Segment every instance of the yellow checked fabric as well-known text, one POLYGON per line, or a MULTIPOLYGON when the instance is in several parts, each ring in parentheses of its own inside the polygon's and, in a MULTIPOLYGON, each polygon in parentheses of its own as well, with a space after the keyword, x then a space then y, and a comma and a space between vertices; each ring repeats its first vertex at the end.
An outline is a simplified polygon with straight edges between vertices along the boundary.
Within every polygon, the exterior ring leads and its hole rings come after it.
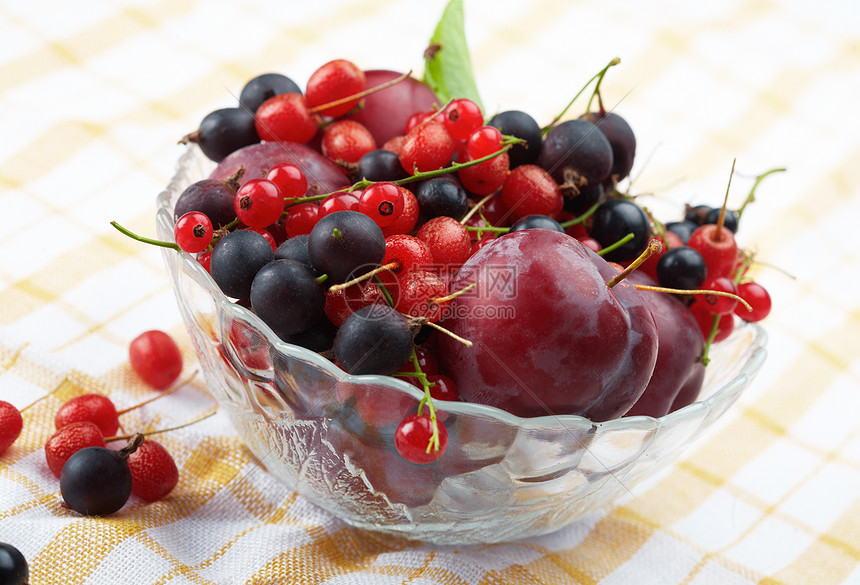
MULTIPOLYGON (((134 499, 111 518, 83 518, 65 508, 42 452, 60 403, 81 392, 105 392, 123 409, 153 396, 127 366, 127 343, 145 329, 162 328, 176 336, 184 349, 187 378, 197 367, 157 250, 128 240, 108 226, 113 219, 140 233, 154 235, 154 198, 172 174, 181 138, 210 110, 232 105, 244 81, 261 72, 283 72, 302 84, 316 67, 333 58, 350 58, 362 67, 422 71, 421 54, 445 3, 389 0, 294 2, 174 0, 81 0, 73 2, 1 0, 0 16, 0 397, 24 409, 24 434, 0 459, 0 541, 14 544, 27 556, 33 585, 104 584, 465 584, 856 585, 860 582, 860 312, 857 229, 860 212, 860 124, 856 104, 860 81, 860 7, 850 0, 718 2, 499 1, 465 0, 468 42, 487 111, 523 108, 545 124, 614 56, 622 60, 604 79, 603 99, 631 123, 639 142, 633 192, 654 193, 677 213, 682 202, 721 204, 733 157, 738 159, 729 205, 740 205, 757 174, 782 166, 788 170, 765 179, 744 216, 738 240, 757 251, 756 276, 774 295, 775 309, 767 321, 769 357, 760 375, 731 411, 662 476, 634 489, 625 500, 551 535, 514 543, 471 547, 435 547, 352 529, 286 489, 249 456, 222 412, 160 438, 180 466, 180 484, 166 500, 150 504, 134 499)), ((162 428, 206 417, 215 407, 198 375, 177 392, 121 417, 126 431, 162 428)))

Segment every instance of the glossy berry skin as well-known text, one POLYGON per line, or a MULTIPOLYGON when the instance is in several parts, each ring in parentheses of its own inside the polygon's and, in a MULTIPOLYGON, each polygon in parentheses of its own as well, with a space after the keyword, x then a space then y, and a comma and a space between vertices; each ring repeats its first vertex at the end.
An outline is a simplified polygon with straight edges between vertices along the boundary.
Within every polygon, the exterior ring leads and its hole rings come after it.
MULTIPOLYGON (((695 303, 701 303, 702 307, 712 313, 723 315, 728 314, 733 312, 738 304, 737 300, 730 297, 719 295, 707 294, 705 295, 696 295, 695 303)), ((734 294, 737 295, 737 287, 731 279, 724 277, 718 277, 716 278, 707 278, 702 284, 702 289, 734 294)))
POLYGON ((226 296, 238 299, 247 299, 250 294, 251 284, 257 271, 273 259, 274 255, 271 246, 264 237, 257 233, 245 229, 229 233, 221 238, 213 250, 210 266, 211 275, 226 296))
POLYGON ((287 215, 284 221, 284 228, 287 235, 290 238, 309 234, 320 218, 320 206, 312 202, 289 206, 287 215))
MULTIPOLYGON (((181 351, 174 339, 164 331, 156 330, 151 330, 138 335, 129 345, 129 359, 134 370, 148 385, 158 390, 164 390, 174 383, 182 372, 183 362, 181 351)), ((107 436, 114 433, 105 433, 107 436)))
POLYGON ((132 478, 132 494, 147 501, 157 501, 162 499, 170 493, 178 483, 179 477, 178 469, 173 458, 163 445, 155 441, 147 439, 129 456, 127 462, 132 478))
POLYGON ((592 217, 592 226, 589 234, 605 248, 619 241, 629 233, 634 233, 633 239, 616 249, 603 256, 605 260, 612 262, 623 262, 635 259, 646 247, 650 239, 650 223, 646 214, 640 207, 631 201, 623 199, 610 199, 601 204, 597 209, 592 217))
MULTIPOLYGON (((738 228, 739 218, 737 211, 731 210, 726 210, 723 221, 723 227, 727 229, 733 233, 737 233, 738 228)), ((719 216, 721 212, 721 208, 713 208, 705 215, 703 224, 717 224, 719 220, 719 216)))
POLYGON ((398 186, 387 182, 381 182, 370 185, 358 196, 359 204, 358 210, 373 219, 381 228, 386 227, 395 222, 404 209, 404 197, 398 186))
POLYGON ((565 121, 552 128, 546 135, 538 162, 559 184, 563 191, 569 190, 575 193, 584 189, 598 185, 609 177, 613 162, 612 148, 608 140, 596 127, 593 123, 579 119, 565 121))
POLYGON ((404 178, 408 176, 401 166, 399 157, 392 151, 381 149, 374 149, 364 154, 359 160, 359 178, 365 179, 371 181, 393 181, 404 178))
POLYGON ((731 230, 725 229, 719 230, 715 224, 704 224, 698 228, 691 234, 687 245, 700 253, 704 259, 707 269, 708 277, 715 278, 719 276, 731 277, 738 255, 738 248, 731 230))
POLYGON ((0 584, 5 585, 27 585, 29 582, 29 568, 25 557, 17 548, 7 543, 0 542, 0 584))
POLYGON ((279 219, 284 209, 284 201, 283 196, 277 186, 271 181, 264 179, 250 179, 237 190, 234 205, 237 216, 245 225, 258 228, 264 228, 272 224, 279 219))
POLYGON ((688 242, 690 237, 698 226, 694 223, 688 220, 683 220, 681 221, 669 222, 665 224, 666 230, 675 234, 681 239, 682 243, 686 245, 688 242))
POLYGON ((514 168, 507 177, 502 187, 501 194, 502 201, 509 211, 514 220, 530 215, 538 214, 556 218, 563 209, 564 201, 561 191, 557 184, 547 172, 539 166, 526 164, 514 168))
POLYGON ((471 238, 467 229, 455 219, 447 216, 442 216, 431 219, 423 224, 415 236, 426 243, 430 249, 436 264, 444 266, 457 266, 463 263, 468 259, 471 252, 471 238))
MULTIPOLYGON (((312 73, 308 80, 305 92, 309 108, 317 108, 331 102, 345 98, 365 90, 366 80, 365 73, 353 63, 343 59, 337 59, 326 63, 312 73)), ((342 104, 318 110, 321 115, 335 118, 345 115, 359 103, 360 97, 342 104)))
POLYGON ((604 199, 605 191, 603 184, 592 187, 587 187, 581 190, 577 193, 567 190, 564 194, 564 210, 576 216, 582 215, 598 202, 604 199))
POLYGON ((632 169, 636 148, 636 139, 632 129, 625 119, 613 112, 607 112, 602 115, 598 113, 585 113, 582 118, 594 123, 599 131, 605 136, 611 145, 613 156, 613 163, 610 172, 610 176, 615 182, 620 181, 627 177, 632 169))
POLYGON ((88 421, 80 421, 65 425, 54 433, 45 444, 44 449, 48 468, 55 476, 59 478, 64 465, 70 456, 80 450, 87 447, 106 447, 103 433, 96 424, 88 421))
POLYGON ((473 132, 479 129, 483 124, 483 115, 479 106, 472 101, 466 98, 460 98, 452 101, 446 108, 442 115, 443 122, 450 135, 454 138, 460 140, 467 140, 473 132))
POLYGON ((363 213, 352 211, 340 211, 328 215, 319 220, 311 231, 308 245, 312 266, 318 273, 328 275, 327 284, 341 283, 380 265, 385 253, 385 243, 383 233, 375 221, 363 213))
POLYGON ((500 150, 503 137, 501 132, 495 126, 483 126, 474 131, 468 138, 466 144, 466 149, 467 153, 471 159, 482 158, 500 150))
POLYGON ((318 128, 317 116, 310 112, 304 96, 294 93, 287 93, 277 95, 268 99, 258 108, 255 118, 255 128, 262 141, 307 143, 316 135, 318 128))
POLYGON ((443 124, 435 120, 417 125, 407 134, 400 151, 400 158, 403 169, 412 176, 416 171, 425 172, 439 169, 448 165, 454 156, 456 147, 454 141, 443 124))
POLYGON ((446 284, 439 275, 433 272, 421 270, 414 270, 397 276, 397 299, 394 307, 398 312, 415 317, 425 318, 430 322, 438 322, 442 317, 448 302, 434 302, 434 299, 447 296, 449 292, 446 284))
POLYGON ((264 101, 276 95, 284 93, 301 93, 301 89, 293 80, 288 77, 278 73, 266 73, 254 77, 245 84, 240 92, 239 101, 241 107, 251 112, 255 112, 264 101))
POLYGON ((689 290, 701 288, 707 276, 707 268, 701 255, 695 250, 686 246, 680 246, 666 251, 660 258, 656 268, 657 278, 661 286, 669 288, 689 290))
POLYGON ((181 216, 174 226, 174 238, 178 246, 184 251, 193 254, 200 252, 207 248, 212 241, 213 233, 213 227, 209 218, 203 213, 195 211, 191 211, 181 216))
POLYGON ((351 193, 335 193, 329 196, 319 204, 318 219, 337 211, 360 211, 360 205, 358 197, 351 193))
POLYGON ((415 464, 428 464, 439 460, 445 453, 448 443, 448 433, 444 425, 437 421, 439 437, 439 446, 438 450, 432 447, 428 450, 435 426, 429 414, 425 411, 422 415, 414 414, 407 417, 399 424, 395 433, 395 446, 398 453, 406 460, 415 464))
POLYGON ((117 409, 111 400, 105 395, 94 393, 78 395, 64 403, 58 410, 54 417, 55 428, 60 429, 72 423, 83 421, 91 422, 97 425, 104 436, 113 436, 119 427, 117 409))
POLYGON ((468 197, 466 192, 459 183, 445 178, 432 178, 421 183, 415 191, 420 211, 420 217, 423 222, 435 217, 446 216, 457 218, 461 217, 468 211, 468 197))
POLYGON ((364 307, 374 304, 386 304, 386 299, 382 290, 376 282, 367 280, 334 292, 328 291, 325 298, 324 312, 329 321, 338 327, 354 312, 364 307))
POLYGON ((259 142, 260 138, 256 130, 254 114, 242 108, 223 108, 214 111, 205 116, 201 122, 198 130, 194 136, 194 140, 209 159, 219 162, 233 152, 245 146, 259 142))
POLYGON ((749 322, 757 322, 762 320, 770 313, 772 305, 772 301, 768 292, 764 287, 757 283, 751 282, 743 282, 739 284, 737 294, 747 302, 752 307, 752 311, 747 310, 743 305, 739 304, 734 308, 734 313, 742 319, 749 322))
POLYGON ((353 120, 338 120, 327 127, 322 135, 321 146, 322 153, 331 160, 352 163, 356 163, 366 154, 376 149, 377 145, 371 133, 361 124, 353 120))
POLYGON ((524 112, 516 110, 509 110, 494 115, 487 124, 499 129, 501 134, 514 136, 526 141, 525 145, 515 144, 508 152, 510 159, 510 165, 512 169, 524 164, 533 164, 537 161, 543 146, 543 138, 540 127, 533 117, 524 112))
POLYGON ((182 215, 192 211, 198 211, 204 213, 209 219, 213 227, 223 227, 235 219, 234 199, 238 185, 225 180, 211 179, 205 179, 191 184, 183 192, 177 200, 174 210, 174 221, 178 220, 182 215))
POLYGON ((412 232, 418 221, 420 212, 418 203, 415 194, 405 187, 399 186, 404 202, 403 210, 395 221, 382 229, 383 233, 385 237, 396 234, 408 234, 412 232))
POLYGON ((60 491, 67 506, 78 513, 88 516, 102 516, 109 515, 121 509, 130 497, 132 488, 132 477, 127 463, 126 456, 117 451, 101 447, 87 447, 73 454, 66 463, 60 475, 60 491))
POLYGON ((414 236, 406 234, 397 234, 385 238, 385 255, 382 264, 386 265, 393 262, 397 262, 398 266, 392 270, 397 273, 403 273, 429 266, 434 262, 432 252, 425 242, 414 236))
POLYGON ((525 216, 519 219, 512 224, 508 233, 511 233, 523 230, 536 229, 542 229, 565 233, 565 230, 559 222, 550 217, 544 215, 534 214, 525 216))
POLYGON ((23 427, 23 421, 21 413, 15 406, 8 402, 0 400, 0 456, 15 442, 20 435, 23 427))
POLYGON ((264 178, 276 185, 283 198, 287 199, 304 197, 308 189, 308 182, 303 170, 296 165, 289 163, 281 163, 271 167, 264 178))
POLYGON ((308 246, 309 234, 302 235, 290 238, 280 244, 275 251, 275 259, 291 259, 310 265, 310 258, 308 250, 308 246))
POLYGON ((413 337, 405 317, 390 307, 382 305, 371 305, 358 310, 348 317, 338 330, 334 343, 334 353, 337 361, 344 370, 352 374, 371 374, 390 375, 398 371, 400 366, 410 357, 413 337))
POLYGON ((281 337, 299 333, 312 325, 322 316, 325 299, 325 288, 316 280, 316 276, 308 265, 292 260, 274 260, 261 268, 254 278, 250 293, 251 305, 255 313, 281 337))
MULTIPOLYGON (((486 161, 459 169, 457 175, 464 188, 471 193, 480 196, 488 195, 497 191, 502 187, 510 172, 509 159, 507 153, 503 153, 486 161)), ((471 160, 467 153, 464 153, 462 162, 467 162, 471 160)))

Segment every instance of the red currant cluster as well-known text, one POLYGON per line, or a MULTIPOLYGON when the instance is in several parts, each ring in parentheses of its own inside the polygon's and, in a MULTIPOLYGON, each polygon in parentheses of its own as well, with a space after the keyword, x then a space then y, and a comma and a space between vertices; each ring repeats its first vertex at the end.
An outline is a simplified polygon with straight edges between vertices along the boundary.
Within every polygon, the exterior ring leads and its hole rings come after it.
POLYGON ((588 82, 597 81, 586 111, 578 118, 541 127, 529 114, 513 109, 487 118, 475 101, 463 98, 439 105, 430 89, 408 76, 386 71, 363 71, 347 60, 335 60, 324 65, 310 76, 304 92, 290 79, 275 73, 252 78, 242 90, 239 106, 212 112, 188 138, 219 164, 209 178, 190 185, 175 205, 175 242, 154 242, 127 232, 132 237, 194 253, 226 296, 251 309, 285 341, 320 352, 349 373, 402 376, 426 392, 418 407, 378 404, 360 391, 349 397, 365 424, 377 427, 397 426, 396 449, 409 461, 425 464, 442 456, 447 434, 432 401, 458 399, 456 384, 433 359, 433 335, 452 334, 443 327, 449 302, 467 291, 450 289, 457 272, 476 252, 514 231, 545 228, 567 234, 621 269, 633 265, 657 281, 652 288, 682 296, 700 324, 709 346, 730 334, 734 315, 750 321, 762 319, 770 308, 766 291, 744 277, 752 257, 736 247, 728 217, 738 219, 742 210, 700 215, 686 235, 676 222, 663 225, 617 185, 631 173, 637 140, 624 118, 603 108, 598 87, 609 65, 588 82), (664 244, 662 251, 646 259, 644 254, 655 237, 664 244))

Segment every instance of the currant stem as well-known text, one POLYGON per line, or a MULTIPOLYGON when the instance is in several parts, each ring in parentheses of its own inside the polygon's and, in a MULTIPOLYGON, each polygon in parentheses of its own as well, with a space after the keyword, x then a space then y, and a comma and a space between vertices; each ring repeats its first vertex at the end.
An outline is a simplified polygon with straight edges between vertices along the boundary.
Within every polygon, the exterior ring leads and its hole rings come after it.
POLYGON ((710 295, 731 298, 737 301, 750 311, 753 309, 746 301, 739 296, 735 294, 723 291, 700 289, 676 289, 650 285, 634 284, 635 289, 654 292, 660 292, 672 294, 687 295, 710 295))
POLYGON ((420 417, 422 413, 423 405, 427 404, 430 411, 430 417, 433 424, 433 432, 428 442, 426 453, 430 454, 431 448, 437 453, 440 447, 439 432, 435 406, 430 393, 430 386, 431 384, 422 370, 413 344, 411 351, 410 359, 415 369, 415 373, 420 375, 419 377, 424 391, 424 395, 419 403, 417 413, 420 417))
POLYGON ((125 235, 137 241, 148 244, 173 249, 177 251, 182 251, 176 243, 152 239, 137 234, 120 225, 120 224, 115 221, 111 221, 110 224, 116 229, 125 235))
POLYGON ((392 80, 343 98, 308 109, 312 113, 317 113, 323 110, 343 104, 366 96, 397 84, 405 80, 411 75, 412 71, 411 70, 392 80))
POLYGON ((146 405, 175 392, 189 383, 195 378, 198 372, 196 369, 188 378, 179 382, 172 387, 147 400, 121 410, 117 410, 117 415, 121 415, 146 405))
POLYGON ((738 217, 740 219, 747 205, 755 200, 755 191, 764 178, 774 173, 781 172, 785 172, 786 168, 776 168, 759 175, 755 179, 755 181, 747 197, 744 202, 737 211, 738 217))
POLYGON ((478 283, 473 283, 460 290, 443 297, 431 298, 430 301, 434 303, 440 303, 447 302, 455 298, 476 287, 478 283))
POLYGON ((703 365, 707 366, 710 360, 709 355, 709 351, 718 332, 718 328, 721 317, 720 315, 714 315, 714 320, 703 350, 702 359, 703 365))
POLYGON ((376 276, 380 273, 390 270, 397 270, 400 266, 400 262, 394 261, 371 270, 364 274, 351 280, 338 284, 333 285, 329 287, 328 292, 338 292, 347 288, 376 276))
POLYGON ((426 320, 425 324, 447 335, 469 347, 473 347, 473 342, 470 341, 435 323, 426 320))
POLYGON ((725 215, 727 206, 730 187, 735 168, 736 158, 734 158, 723 204, 718 218, 716 231, 717 241, 721 241, 723 238, 723 232, 725 215))
POLYGON ((628 234, 619 240, 597 252, 598 255, 602 256, 615 250, 619 248, 634 238, 636 236, 632 233, 628 233, 628 234))
POLYGON ((127 440, 132 438, 137 435, 141 435, 142 438, 157 434, 178 430, 202 421, 216 414, 217 409, 201 417, 177 426, 145 432, 146 433, 137 433, 129 435, 121 435, 108 437, 104 438, 106 443, 118 440, 127 440))
POLYGON ((561 223, 560 225, 564 228, 572 227, 572 226, 583 223, 590 217, 593 215, 603 202, 604 201, 598 201, 590 207, 581 215, 577 217, 561 223))
POLYGON ((607 283, 607 285, 610 289, 623 280, 633 272, 653 254, 658 253, 662 250, 662 245, 660 241, 656 239, 651 239, 646 248, 627 268, 620 272, 607 283))
POLYGON ((388 305, 392 308, 394 308, 394 303, 393 299, 390 294, 390 293, 382 282, 378 275, 373 275, 374 280, 376 281, 382 292, 385 298, 388 305))
POLYGON ((562 118, 573 104, 591 83, 597 79, 601 79, 606 73, 609 68, 620 63, 620 59, 616 57, 609 62, 601 71, 594 75, 570 101, 558 115, 546 126, 541 129, 542 136, 545 136, 562 118))
POLYGON ((463 217, 459 222, 463 225, 489 201, 496 193, 492 193, 487 195, 477 202, 463 217))

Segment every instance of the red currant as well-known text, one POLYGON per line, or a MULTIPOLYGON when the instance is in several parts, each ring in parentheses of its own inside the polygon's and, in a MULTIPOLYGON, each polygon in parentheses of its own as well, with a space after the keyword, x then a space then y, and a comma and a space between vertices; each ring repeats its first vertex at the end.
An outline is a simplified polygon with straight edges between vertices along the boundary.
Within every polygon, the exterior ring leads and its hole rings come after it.
MULTIPOLYGON (((702 303, 702 308, 714 314, 725 315, 733 312, 738 304, 737 300, 733 298, 720 295, 707 295, 696 295, 696 303, 702 303)), ((726 277, 718 277, 716 278, 709 278, 704 281, 701 289, 729 293, 737 295, 737 288, 733 281, 726 277)))
POLYGON ((482 158, 500 150, 503 136, 499 130, 492 126, 483 126, 470 134, 466 143, 466 151, 472 159, 482 158))
MULTIPOLYGON (((421 347, 415 347, 415 354, 420 368, 423 373, 428 376, 441 373, 438 361, 434 354, 425 348, 421 347)), ((404 371, 414 371, 414 365, 410 360, 403 368, 404 371)))
POLYGON ((278 244, 273 235, 267 230, 262 228, 256 227, 248 227, 247 229, 255 232, 263 236, 270 245, 274 252, 277 248, 278 244))
POLYGON ((386 237, 396 234, 406 234, 411 233, 417 223, 419 216, 419 206, 416 198, 412 191, 401 186, 398 186, 403 197, 404 205, 403 210, 396 220, 391 224, 382 228, 383 234, 386 237))
POLYGON ((425 464, 435 462, 444 454, 448 444, 448 433, 444 425, 438 422, 434 423, 429 414, 425 412, 421 415, 413 414, 404 418, 397 428, 395 434, 395 446, 399 454, 409 462, 417 464, 425 464), (438 428, 439 442, 438 450, 431 442, 434 432, 434 426, 438 428))
POLYGON ((212 249, 207 249, 197 254, 196 259, 204 269, 208 272, 210 271, 212 249))
POLYGON ((404 205, 404 197, 397 185, 385 182, 379 182, 371 185, 364 190, 359 197, 359 211, 370 217, 381 227, 385 227, 394 223, 402 212, 404 205))
POLYGON ((396 424, 411 410, 415 408, 416 400, 411 396, 388 389, 366 385, 361 385, 355 389, 354 394, 356 410, 362 420, 367 424, 374 427, 384 427, 396 424))
POLYGON ((737 294, 747 302, 752 308, 751 312, 744 306, 740 304, 734 308, 734 313, 744 320, 750 322, 757 322, 762 320, 770 313, 772 305, 771 298, 766 288, 755 282, 750 281, 739 283, 737 294))
POLYGON ((276 95, 266 100, 258 109, 255 115, 255 127, 260 138, 264 141, 287 141, 301 143, 307 143, 316 135, 318 128, 318 122, 316 116, 310 112, 303 95, 296 93, 285 93, 276 95))
POLYGON ((469 99, 463 98, 453 100, 446 108, 442 116, 445 126, 453 138, 463 140, 467 140, 472 133, 483 125, 483 115, 479 106, 469 99))
POLYGON ((19 437, 23 427, 23 419, 21 413, 15 406, 8 402, 0 400, 0 455, 2 455, 19 437))
POLYGON ((234 202, 235 209, 238 219, 248 226, 253 227, 263 228, 276 222, 284 211, 284 198, 277 186, 271 181, 264 179, 251 179, 241 186, 237 191, 234 202))
MULTIPOLYGON (((473 165, 462 168, 458 171, 457 175, 466 190, 476 195, 483 196, 496 192, 502 187, 510 173, 509 158, 506 152, 492 158, 492 159, 473 165)), ((462 163, 471 160, 466 152, 462 163)))
POLYGON ((321 142, 321 150, 324 156, 334 161, 343 161, 349 163, 356 163, 363 156, 369 152, 376 149, 376 143, 370 131, 360 123, 353 120, 339 120, 327 127, 323 134, 321 142))
POLYGON ((83 448, 95 446, 102 447, 106 446, 103 433, 95 423, 87 421, 80 421, 68 424, 59 429, 49 438, 44 447, 46 461, 49 469, 56 477, 60 477, 62 469, 69 457, 83 448))
POLYGON ((145 440, 128 458, 127 462, 132 478, 132 493, 138 497, 148 501, 155 501, 160 500, 167 496, 177 484, 179 478, 178 469, 172 456, 160 443, 150 440, 145 440))
POLYGON ((448 302, 437 303, 433 299, 448 296, 448 287, 439 275, 429 271, 419 270, 408 271, 397 276, 398 284, 398 297, 395 304, 395 309, 404 314, 420 318, 425 318, 430 322, 437 322, 442 318, 448 302))
MULTIPOLYGON (((305 94, 309 108, 318 108, 361 92, 365 89, 366 82, 365 73, 353 63, 343 59, 337 59, 324 64, 313 73, 308 80, 305 94)), ((319 114, 331 117, 339 117, 349 112, 359 103, 360 97, 337 105, 320 109, 319 114)))
POLYGON ((735 265, 738 249, 732 232, 725 228, 720 230, 716 224, 705 224, 694 230, 686 244, 699 252, 705 261, 708 277, 714 278, 720 276, 730 276, 735 265))
POLYGON ((557 218, 563 208, 564 200, 561 190, 553 178, 543 169, 536 165, 525 164, 514 168, 506 178, 502 187, 501 196, 502 201, 514 220, 530 215, 537 214, 557 218))
POLYGON ((265 178, 275 184, 280 191, 282 196, 287 199, 305 197, 308 187, 308 183, 305 175, 301 169, 295 165, 288 163, 281 163, 271 168, 267 173, 265 178))
POLYGON ((319 218, 319 206, 314 203, 309 202, 296 205, 289 208, 289 212, 284 221, 284 228, 287 234, 290 238, 300 235, 309 234, 319 218))
POLYGON ((321 218, 331 213, 339 211, 360 211, 359 206, 359 200, 357 196, 352 193, 333 193, 321 202, 319 206, 318 217, 321 218))
POLYGON ((94 393, 89 393, 77 396, 67 401, 58 409, 54 420, 56 429, 60 429, 72 423, 85 421, 96 424, 104 436, 113 436, 119 428, 118 413, 112 401, 105 395, 94 393))
POLYGON ((426 243, 414 236, 403 234, 397 234, 385 238, 385 256, 382 264, 386 265, 392 262, 396 262, 400 265, 393 271, 403 273, 429 265, 433 263, 433 255, 426 243))
POLYGON ((436 264, 444 266, 459 266, 467 260, 471 252, 471 238, 468 230, 456 219, 446 216, 441 216, 428 220, 417 232, 416 237, 425 242, 430 249, 436 264))
POLYGON ((407 120, 406 125, 404 130, 404 134, 408 134, 411 130, 420 124, 428 120, 437 113, 434 111, 428 111, 426 112, 417 112, 409 116, 407 120))
MULTIPOLYGON (((129 347, 129 357, 132 367, 147 384, 158 390, 166 389, 178 378, 182 371, 183 365, 183 359, 179 347, 170 335, 160 330, 150 330, 141 334, 132 341, 129 347)), ((104 433, 108 435, 113 434, 112 431, 104 433)))
POLYGON ((717 325, 717 332, 712 342, 716 343, 726 339, 734 331, 734 319, 733 314, 721 315, 716 315, 712 313, 700 302, 695 302, 689 307, 698 324, 703 335, 707 340, 710 335, 716 318, 720 320, 717 325))
POLYGON ((191 211, 182 215, 177 221, 174 227, 174 238, 178 246, 186 252, 194 254, 201 252, 207 248, 211 242, 213 237, 213 226, 208 216, 201 212, 195 211, 191 211))
POLYGON ((382 291, 377 283, 367 280, 333 292, 329 290, 326 295, 324 310, 326 316, 332 323, 338 327, 354 312, 366 306, 374 304, 385 304, 386 300, 382 291))
POLYGON ((401 166, 410 174, 435 170, 442 168, 449 164, 455 153, 456 147, 453 139, 443 124, 434 120, 417 126, 407 134, 400 151, 401 166))

